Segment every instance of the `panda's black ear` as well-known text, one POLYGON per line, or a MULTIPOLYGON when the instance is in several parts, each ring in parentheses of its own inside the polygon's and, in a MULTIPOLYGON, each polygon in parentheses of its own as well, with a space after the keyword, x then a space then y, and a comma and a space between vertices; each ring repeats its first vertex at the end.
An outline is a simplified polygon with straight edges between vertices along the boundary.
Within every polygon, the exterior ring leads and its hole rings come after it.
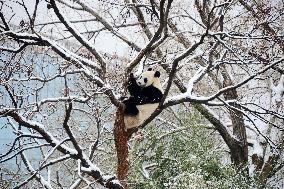
POLYGON ((148 71, 152 71, 152 68, 148 68, 148 71))
POLYGON ((154 77, 158 77, 159 79, 160 75, 160 72, 158 71, 156 71, 154 75, 154 77))

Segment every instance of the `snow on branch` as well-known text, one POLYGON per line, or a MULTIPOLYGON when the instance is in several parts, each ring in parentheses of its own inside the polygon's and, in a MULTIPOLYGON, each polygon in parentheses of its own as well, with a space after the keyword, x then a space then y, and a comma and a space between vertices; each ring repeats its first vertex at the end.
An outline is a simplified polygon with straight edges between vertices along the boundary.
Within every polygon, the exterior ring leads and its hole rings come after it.
POLYGON ((83 8, 77 5, 74 5, 74 2, 72 5, 71 3, 64 0, 56 0, 59 2, 72 9, 79 10, 83 10, 83 8))
POLYGON ((65 97, 65 96, 63 97, 57 97, 44 99, 36 103, 36 109, 33 111, 37 111, 43 104, 54 102, 65 102, 70 101, 81 102, 85 102, 89 100, 89 98, 80 97, 74 96, 69 96, 65 97))
POLYGON ((9 150, 7 150, 7 152, 3 154, 0 155, 0 159, 1 159, 6 156, 10 154, 14 149, 16 145, 17 142, 22 138, 28 137, 31 138, 35 138, 42 139, 44 138, 38 135, 28 134, 19 134, 14 140, 9 150))
MULTIPOLYGON (((199 96, 189 95, 188 93, 182 94, 175 97, 168 98, 167 101, 166 106, 170 106, 181 103, 182 102, 192 102, 205 103, 210 104, 210 100, 211 101, 217 98, 228 91, 239 88, 240 87, 252 80, 256 77, 263 73, 272 68, 278 64, 284 61, 284 58, 280 58, 280 59, 264 67, 237 84, 228 86, 221 89, 214 94, 210 96, 204 97, 206 96, 199 96)), ((216 104, 217 103, 212 103, 212 105, 216 104)))
MULTIPOLYGON (((92 176, 96 181, 97 182, 106 187, 112 189, 121 189, 123 188, 115 178, 116 177, 112 177, 112 179, 109 179, 109 177, 105 177, 102 172, 96 165, 92 163, 88 157, 84 152, 78 153, 78 151, 74 149, 69 147, 54 137, 51 133, 46 130, 44 125, 38 122, 29 120, 27 119, 17 112, 4 110, 5 111, 0 111, 0 116, 3 117, 12 117, 16 122, 22 126, 33 130, 37 132, 52 146, 62 153, 66 155, 70 155, 70 158, 77 160, 81 160, 83 168, 88 175, 92 176), (105 179, 108 178, 108 180, 105 179)), ((75 143, 76 142, 77 144, 77 142, 74 137, 73 139, 75 143)))
POLYGON ((84 71, 84 69, 75 69, 77 70, 72 70, 66 71, 56 74, 51 77, 44 78, 42 77, 37 76, 33 76, 26 78, 20 79, 16 78, 12 78, 9 80, 14 81, 18 81, 22 82, 25 81, 29 81, 34 80, 42 82, 48 82, 53 80, 57 78, 64 77, 70 74, 83 73, 84 71))
MULTIPOLYGON (((0 35, 6 35, 11 37, 16 40, 21 40, 19 41, 25 44, 36 43, 39 45, 44 46, 51 46, 55 52, 57 52, 60 56, 69 61, 72 61, 81 65, 85 68, 85 72, 88 73, 85 66, 94 70, 100 72, 101 68, 94 62, 78 55, 74 53, 59 45, 59 44, 52 40, 46 37, 28 33, 20 32, 15 32, 11 30, 0 33, 0 35)), ((2 47, 3 49, 1 50, 5 50, 8 48, 2 47)))
POLYGON ((222 137, 230 149, 232 147, 239 143, 239 141, 227 127, 227 124, 222 121, 219 116, 214 113, 208 106, 199 104, 201 105, 195 106, 195 107, 201 114, 205 116, 216 129, 222 137))
POLYGON ((94 62, 85 58, 81 57, 65 48, 54 41, 46 37, 33 34, 25 33, 18 33, 10 30, 8 31, 2 32, 0 35, 6 35, 11 37, 16 40, 20 39, 22 43, 29 43, 25 40, 33 40, 33 42, 36 42, 44 46, 49 46, 59 55, 64 59, 71 62, 77 66, 85 75, 87 77, 92 81, 95 81, 98 86, 102 88, 106 88, 105 93, 110 99, 115 106, 122 106, 120 102, 119 102, 110 85, 105 83, 101 78, 101 71, 102 71, 101 67, 94 62), (98 72, 98 74, 96 74, 92 72, 93 70, 98 72))
POLYGON ((1 50, 4 51, 15 53, 18 53, 25 49, 25 47, 29 46, 27 44, 23 44, 23 45, 16 49, 12 48, 4 47, 5 46, 0 46, 0 52, 1 50))
MULTIPOLYGON (((48 43, 47 46, 51 46, 55 52, 59 54, 60 56, 66 60, 76 63, 80 65, 80 67, 84 69, 84 73, 89 77, 93 77, 92 75, 92 72, 87 68, 90 68, 98 72, 99 74, 101 71, 101 67, 94 62, 90 60, 80 56, 74 53, 60 45, 54 41, 45 37, 41 36, 42 39, 48 43)), ((103 81, 99 80, 100 83, 103 83, 103 81)), ((99 79, 98 77, 96 78, 94 76, 95 79, 99 79)))
MULTIPOLYGON (((127 70, 126 74, 130 73, 130 72, 143 58, 149 52, 154 50, 153 47, 154 43, 161 39, 162 35, 161 35, 164 30, 166 31, 168 16, 169 11, 171 7, 172 1, 173 0, 169 0, 167 5, 165 10, 164 8, 165 0, 161 0, 160 3, 160 21, 159 26, 157 30, 146 46, 142 49, 140 51, 137 55, 127 66, 127 70)), ((159 45, 155 45, 155 49, 157 46, 159 45)))
MULTIPOLYGON (((97 21, 97 19, 92 18, 88 19, 81 19, 69 21, 72 23, 82 23, 94 21, 97 21)), ((43 26, 56 24, 60 24, 62 22, 58 21, 52 21, 50 22, 45 22, 36 24, 35 26, 43 26)))
POLYGON ((42 40, 37 35, 23 32, 14 32, 11 30, 4 30, 6 31, 1 31, 0 36, 4 36, 5 35, 9 36, 18 41, 22 43, 37 45, 43 45, 45 44, 41 44, 42 40))
MULTIPOLYGON (((40 164, 39 168, 36 170, 33 169, 30 163, 28 165, 29 168, 32 173, 32 175, 24 181, 16 186, 15 188, 20 188, 22 187, 35 177, 39 177, 42 178, 42 176, 40 176, 39 172, 42 168, 42 167, 50 156, 51 156, 58 147, 69 139, 65 139, 63 140, 56 145, 49 153, 40 164)), ((49 183, 50 188, 52 188, 50 184, 49 183)), ((26 159, 27 161, 27 158, 26 159)))
POLYGON ((51 0, 50 3, 54 10, 54 11, 58 18, 65 26, 72 35, 84 46, 92 53, 100 64, 102 68, 102 69, 105 73, 106 61, 100 54, 92 44, 80 34, 80 33, 66 17, 62 14, 60 12, 54 0, 51 0))
POLYGON ((142 74, 144 67, 144 61, 140 61, 139 65, 135 73, 134 72, 134 77, 136 77, 142 74))
POLYGON ((14 158, 18 155, 27 150, 38 148, 45 146, 49 146, 51 145, 47 143, 45 144, 38 145, 34 146, 31 146, 23 148, 20 150, 19 150, 14 154, 10 156, 5 158, 6 159, 2 159, 2 157, 0 157, 0 163, 2 163, 14 158))
POLYGON ((116 36, 127 44, 131 47, 135 49, 136 51, 140 51, 142 49, 134 43, 135 42, 130 41, 124 36, 117 31, 115 31, 113 27, 102 17, 93 9, 89 6, 83 2, 79 0, 78 0, 75 2, 82 6, 83 10, 87 11, 89 13, 95 17, 96 17, 97 20, 101 22, 100 23, 104 25, 104 27, 116 36))
MULTIPOLYGON (((134 133, 139 128, 144 128, 147 124, 151 122, 154 118, 162 112, 162 110, 172 105, 174 105, 174 103, 168 103, 170 102, 164 104, 165 101, 170 89, 174 78, 176 74, 176 72, 179 62, 188 56, 194 51, 203 43, 205 38, 207 35, 208 30, 206 30, 206 32, 201 36, 200 40, 189 48, 184 52, 181 54, 173 61, 171 70, 170 70, 168 82, 162 99, 157 109, 152 113, 150 117, 145 120, 144 123, 139 126, 138 127, 138 128, 133 129, 134 130, 130 133, 134 133)), ((201 77, 202 75, 203 74, 199 75, 199 73, 197 77, 201 77)), ((186 99, 188 98, 184 98, 182 99, 186 99)))
POLYGON ((179 101, 186 98, 191 98, 192 96, 192 91, 195 83, 196 83, 200 80, 201 80, 204 75, 205 75, 208 68, 202 67, 200 67, 196 73, 194 75, 189 81, 187 85, 187 90, 186 92, 172 97, 168 97, 165 101, 165 103, 170 103, 172 101, 179 101))
POLYGON ((204 100, 206 101, 210 101, 218 97, 222 94, 223 94, 228 91, 234 89, 236 89, 252 80, 253 79, 257 76, 258 76, 263 73, 280 63, 284 61, 284 57, 283 57, 278 60, 264 67, 258 71, 237 84, 226 87, 223 88, 213 95, 210 96, 205 98, 204 100))
MULTIPOLYGON (((259 39, 268 40, 272 40, 275 39, 271 36, 267 35, 256 35, 246 34, 236 33, 238 34, 223 32, 210 32, 210 35, 217 35, 222 36, 224 35, 229 38, 236 39, 259 39)), ((276 35, 278 36, 274 36, 277 37, 284 37, 283 35, 276 35)))
MULTIPOLYGON (((45 126, 42 124, 38 122, 29 120, 24 117, 20 114, 12 111, 6 110, 0 112, 0 116, 8 116, 13 118, 17 123, 22 125, 23 126, 34 130, 38 132, 47 142, 53 146, 56 146, 59 142, 50 132, 46 131, 45 126)), ((65 145, 60 145, 60 147, 58 148, 62 153, 75 155, 77 154, 76 150, 73 149, 68 147, 65 145)))
POLYGON ((161 102, 160 105, 165 102, 167 96, 171 87, 172 83, 173 80, 176 74, 176 71, 178 67, 180 61, 181 61, 187 57, 188 56, 194 51, 203 43, 206 36, 207 36, 208 30, 206 30, 206 32, 201 36, 200 40, 189 48, 184 52, 177 56, 174 60, 172 64, 172 66, 171 70, 169 74, 169 79, 161 102))
POLYGON ((28 159, 26 155, 24 154, 26 153, 22 153, 21 156, 28 170, 32 173, 34 173, 33 175, 26 179, 22 182, 13 188, 14 189, 19 189, 23 187, 25 185, 31 180, 35 177, 45 188, 49 189, 53 189, 53 187, 52 187, 50 182, 45 180, 42 175, 37 174, 34 169, 31 163, 28 159))
POLYGON ((278 104, 280 103, 283 101, 284 91, 284 75, 282 74, 279 80, 277 85, 276 86, 272 85, 272 89, 270 90, 272 90, 274 94, 273 99, 277 105, 278 104))

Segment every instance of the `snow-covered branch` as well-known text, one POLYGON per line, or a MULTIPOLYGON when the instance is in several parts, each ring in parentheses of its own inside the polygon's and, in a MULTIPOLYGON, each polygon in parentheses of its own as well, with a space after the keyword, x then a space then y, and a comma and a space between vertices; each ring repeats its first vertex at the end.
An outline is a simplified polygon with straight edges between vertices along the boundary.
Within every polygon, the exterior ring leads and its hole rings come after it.
POLYGON ((162 36, 161 33, 162 35, 163 30, 167 27, 167 23, 168 15, 170 8, 171 8, 172 0, 169 0, 165 10, 164 12, 164 8, 165 0, 161 0, 160 3, 160 21, 159 26, 157 30, 146 46, 142 49, 140 51, 137 55, 127 66, 127 70, 126 75, 137 65, 150 50, 152 51, 155 49, 152 49, 154 43, 158 41, 162 36))
POLYGON ((173 97, 168 97, 165 101, 165 103, 171 103, 173 101, 181 101, 183 99, 187 98, 191 98, 193 96, 192 93, 193 88, 195 83, 196 83, 207 73, 205 72, 209 69, 202 67, 200 67, 196 73, 194 75, 188 82, 187 86, 187 90, 186 92, 179 95, 177 95, 173 97))
POLYGON ((76 1, 81 7, 82 5, 82 9, 86 11, 92 15, 101 23, 102 23, 105 28, 111 32, 116 36, 127 44, 131 47, 135 49, 136 51, 140 51, 142 49, 133 42, 129 40, 124 36, 113 28, 106 20, 102 17, 93 9, 88 5, 82 1, 80 0, 76 1))
POLYGON ((92 44, 80 34, 80 33, 73 25, 65 16, 61 14, 54 0, 52 0, 50 1, 52 8, 53 6, 54 11, 59 19, 65 26, 74 37, 91 52, 95 57, 100 64, 102 68, 102 69, 105 73, 105 67, 107 63, 106 61, 98 51, 97 53, 97 51, 93 44, 92 44))
MULTIPOLYGON (((116 2, 109 0, 94 1, 80 0, 63 0, 33 1, 15 0, 0 2, 0 121, 1 139, 0 172, 4 171, 4 178, 8 183, 15 182, 15 187, 72 188, 83 188, 103 186, 110 188, 127 188, 128 181, 133 181, 132 185, 151 182, 155 189, 155 178, 160 179, 147 165, 153 165, 139 155, 133 160, 133 152, 137 150, 146 154, 145 143, 155 141, 152 151, 173 133, 187 129, 194 132, 194 126, 209 125, 208 129, 203 127, 197 129, 214 141, 218 139, 218 145, 225 154, 217 154, 244 171, 249 165, 250 175, 258 172, 261 187, 273 187, 276 180, 283 182, 281 155, 283 151, 283 136, 284 66, 283 17, 282 2, 278 0, 269 3, 265 1, 211 1, 197 0, 193 1, 151 0, 147 1, 127 0, 116 2), (129 141, 129 137, 139 128, 125 130, 123 126, 123 99, 127 92, 126 81, 130 73, 137 71, 134 75, 138 76, 149 67, 159 70, 164 96, 156 111, 140 126, 147 135, 140 140, 146 140, 139 144, 136 136, 129 141), (108 172, 114 170, 116 157, 118 167, 116 176, 105 175, 101 170, 108 172), (161 132, 158 138, 147 137, 155 132, 161 132), (149 128, 144 126, 153 121, 149 128), (23 175, 20 179, 15 173, 23 175)), ((184 140, 186 132, 181 132, 174 137, 184 140)), ((213 188, 221 187, 221 182, 216 185, 208 178, 213 188)), ((183 148, 190 148, 193 144, 185 144, 183 148)), ((153 168, 160 169, 158 162, 153 168)), ((181 171, 180 178, 186 175, 181 171)), ((176 183, 179 188, 186 188, 176 183)), ((224 165, 222 160, 220 167, 224 165)), ((167 187, 173 187, 168 183, 167 187)))
POLYGON ((83 168, 84 166, 85 168, 85 172, 89 174, 91 176, 99 183, 107 187, 108 188, 114 189, 123 188, 117 183, 112 183, 115 181, 114 179, 110 180, 106 180, 101 171, 96 165, 91 162, 87 156, 83 152, 79 153, 78 152, 78 151, 69 147, 61 142, 57 139, 49 132, 45 129, 45 126, 40 123, 33 121, 27 119, 21 115, 15 112, 9 111, 0 111, 0 116, 11 117, 19 124, 27 128, 33 129, 35 131, 41 135, 51 146, 56 147, 57 150, 66 155, 70 155, 70 158, 77 159, 81 160, 83 168))

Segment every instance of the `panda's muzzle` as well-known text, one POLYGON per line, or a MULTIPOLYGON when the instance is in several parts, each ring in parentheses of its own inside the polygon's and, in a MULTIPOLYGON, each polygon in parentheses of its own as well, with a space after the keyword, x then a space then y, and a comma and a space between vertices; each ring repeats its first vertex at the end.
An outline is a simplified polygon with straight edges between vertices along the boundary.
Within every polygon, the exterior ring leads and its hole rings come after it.
POLYGON ((142 84, 141 82, 137 82, 137 84, 141 87, 145 87, 146 84, 142 84))

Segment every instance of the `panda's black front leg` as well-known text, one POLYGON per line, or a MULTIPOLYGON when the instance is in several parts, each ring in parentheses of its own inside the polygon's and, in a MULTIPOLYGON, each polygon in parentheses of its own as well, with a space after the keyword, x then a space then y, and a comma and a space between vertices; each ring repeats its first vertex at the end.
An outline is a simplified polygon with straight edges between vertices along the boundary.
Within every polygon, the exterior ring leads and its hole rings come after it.
POLYGON ((141 87, 137 84, 136 79, 133 74, 132 72, 129 77, 128 84, 128 86, 127 87, 129 92, 131 96, 135 96, 139 95, 141 91, 141 87))
POLYGON ((141 92, 141 87, 137 84, 136 79, 133 74, 132 72, 129 77, 128 83, 127 87, 129 92, 131 96, 127 100, 123 100, 124 105, 125 103, 124 114, 127 115, 134 116, 138 115, 139 111, 136 106, 139 103, 137 97, 141 92))
POLYGON ((136 106, 135 99, 132 97, 131 97, 128 99, 123 101, 124 105, 125 105, 124 112, 125 115, 134 116, 138 115, 139 111, 136 106))
MULTIPOLYGON (((137 96, 140 92, 141 91, 141 87, 139 86, 138 85, 136 81, 136 78, 135 78, 133 73, 131 73, 127 82, 127 88, 130 95, 130 96, 134 97, 132 96, 137 96)), ((122 101, 123 101, 127 98, 129 97, 123 96, 118 99, 122 101)))

